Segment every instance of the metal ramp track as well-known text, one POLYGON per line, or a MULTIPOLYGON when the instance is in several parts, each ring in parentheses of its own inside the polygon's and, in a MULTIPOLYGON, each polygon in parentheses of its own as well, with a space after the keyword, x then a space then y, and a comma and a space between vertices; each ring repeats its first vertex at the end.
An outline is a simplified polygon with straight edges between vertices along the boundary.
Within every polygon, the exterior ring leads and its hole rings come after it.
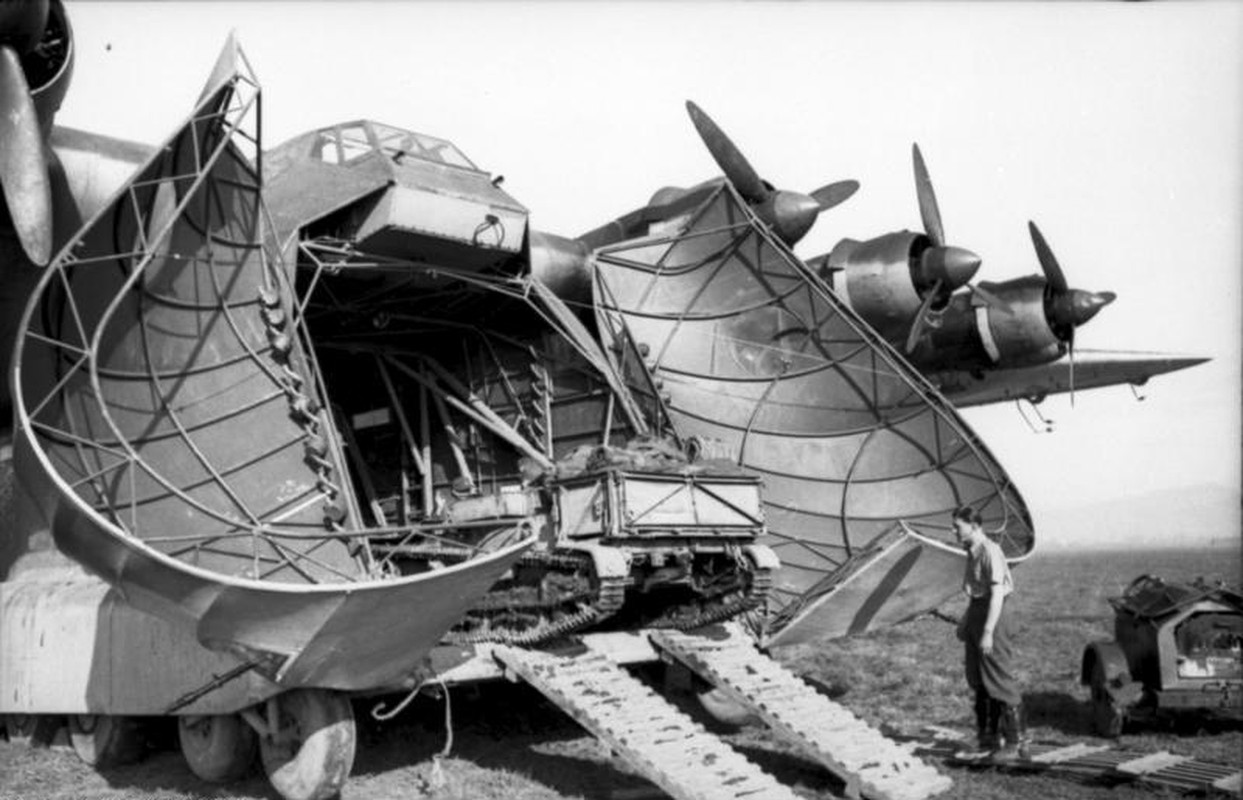
POLYGON ((751 638, 732 627, 728 635, 717 638, 690 635, 675 631, 655 631, 650 638, 658 650, 664 651, 760 717, 778 735, 796 746, 847 784, 847 791, 874 800, 923 800, 950 788, 951 780, 855 716, 850 711, 820 694, 800 678, 758 651, 751 638))
POLYGON ((993 769, 1020 774, 1043 773, 1057 775, 1091 785, 1113 786, 1132 785, 1197 794, 1243 796, 1243 771, 1240 766, 1200 760, 1163 751, 1147 754, 1119 748, 1113 744, 1088 744, 1081 742, 1069 744, 1032 743, 1030 761, 995 762, 957 759, 954 753, 972 738, 967 732, 936 726, 926 726, 922 735, 904 737, 917 752, 946 759, 947 764, 975 769, 993 769))
POLYGON ((560 656, 512 647, 497 647, 493 655, 511 671, 545 695, 644 776, 676 800, 799 800, 798 795, 693 721, 601 653, 590 651, 574 656, 560 656))

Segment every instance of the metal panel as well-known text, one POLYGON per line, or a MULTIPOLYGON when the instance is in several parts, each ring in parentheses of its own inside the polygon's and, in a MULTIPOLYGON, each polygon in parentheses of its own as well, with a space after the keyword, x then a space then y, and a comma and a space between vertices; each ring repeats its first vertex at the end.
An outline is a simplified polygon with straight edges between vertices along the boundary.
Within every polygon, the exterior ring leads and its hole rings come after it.
MULTIPOLYGON (((618 353, 642 354, 645 365, 630 365, 629 374, 651 369, 660 384, 663 402, 679 435, 716 439, 737 455, 739 465, 763 479, 766 517, 773 547, 784 565, 776 583, 778 614, 815 596, 827 578, 904 521, 930 539, 951 542, 950 513, 966 503, 981 510, 987 531, 1013 560, 1026 556, 1035 544, 1029 516, 1009 477, 965 423, 922 377, 765 229, 727 184, 709 198, 681 231, 596 250, 599 325, 618 353)), ((888 596, 902 601, 891 613, 869 614, 874 624, 937 606, 948 594, 936 585, 900 582, 888 596)), ((842 629, 832 602, 816 603, 826 633, 842 629)), ((797 614, 798 623, 819 631, 815 615, 797 614)), ((635 385, 636 393, 652 395, 647 385, 635 385)), ((939 571, 939 580, 958 582, 939 571)))
POLYGON ((556 487, 559 517, 559 530, 561 535, 573 538, 599 536, 613 532, 614 528, 609 516, 612 507, 607 477, 601 477, 586 483, 562 484, 556 487))
POLYGON ((759 529, 763 524, 758 485, 752 481, 738 482, 713 481, 687 477, 626 474, 621 475, 622 502, 625 510, 625 528, 639 533, 654 528, 695 528, 699 532, 716 528, 759 529))
MULTIPOLYGON (((63 578, 53 575, 0 583, 0 713, 92 713, 160 715, 180 697, 238 666, 236 658, 208 650, 195 641, 189 630, 136 610, 103 581, 82 575, 63 578)), ((249 706, 280 690, 277 686, 250 671, 182 709, 178 713, 225 713, 249 706)))
POLYGON ((389 231, 431 236, 463 243, 486 250, 495 250, 510 254, 517 253, 521 248, 526 228, 526 218, 524 214, 506 209, 497 208, 473 199, 461 198, 420 189, 398 186, 391 189, 358 232, 359 248, 369 252, 387 252, 395 249, 407 256, 410 249, 389 245, 377 247, 369 239, 389 231))

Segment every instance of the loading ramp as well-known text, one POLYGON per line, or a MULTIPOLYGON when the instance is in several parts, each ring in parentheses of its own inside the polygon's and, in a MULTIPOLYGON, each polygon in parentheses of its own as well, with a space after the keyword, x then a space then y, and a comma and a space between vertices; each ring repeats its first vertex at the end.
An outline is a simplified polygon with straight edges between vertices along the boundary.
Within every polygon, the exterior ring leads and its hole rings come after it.
MULTIPOLYGON (((607 654, 587 646, 568 656, 514 647, 496 647, 491 653, 511 677, 531 684, 637 771, 676 800, 795 800, 799 796, 629 673, 607 654)), ((952 782, 905 749, 891 741, 760 652, 742 630, 730 625, 719 636, 701 636, 672 631, 651 632, 649 639, 656 651, 688 667, 760 717, 773 732, 844 782, 847 796, 872 800, 923 800, 947 789, 952 782)))
POLYGON ((846 709, 815 690, 795 674, 760 652, 748 635, 730 625, 719 636, 699 636, 676 631, 655 631, 651 637, 653 644, 759 717, 778 737, 796 746, 804 755, 824 767, 846 784, 848 793, 874 800, 924 800, 950 788, 952 781, 846 709))

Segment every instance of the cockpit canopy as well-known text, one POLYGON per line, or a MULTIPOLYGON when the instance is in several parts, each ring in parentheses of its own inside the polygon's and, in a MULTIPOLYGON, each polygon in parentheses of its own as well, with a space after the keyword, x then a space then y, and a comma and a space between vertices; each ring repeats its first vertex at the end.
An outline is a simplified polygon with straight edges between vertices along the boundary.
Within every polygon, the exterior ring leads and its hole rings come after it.
POLYGON ((464 154, 449 141, 367 120, 361 120, 342 124, 316 131, 313 156, 328 164, 345 164, 377 151, 400 163, 407 159, 417 159, 450 166, 480 171, 464 154))
POLYGON ((263 154, 264 192, 283 246, 295 237, 304 241, 325 238, 344 243, 362 259, 376 257, 472 270, 498 266, 521 253, 527 230, 527 210, 449 141, 373 121, 357 119, 314 130, 291 139, 263 154))

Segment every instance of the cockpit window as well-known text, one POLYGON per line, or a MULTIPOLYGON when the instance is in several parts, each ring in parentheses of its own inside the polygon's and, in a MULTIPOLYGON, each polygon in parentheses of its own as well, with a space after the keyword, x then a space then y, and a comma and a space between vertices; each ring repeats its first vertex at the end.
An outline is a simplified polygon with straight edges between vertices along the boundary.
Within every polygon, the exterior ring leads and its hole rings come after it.
POLYGON ((378 123, 361 122, 321 131, 315 147, 315 155, 325 163, 344 164, 379 149, 386 156, 399 163, 408 158, 414 158, 478 171, 476 166, 448 141, 378 123))
POLYGON ((333 130, 319 132, 313 151, 313 155, 325 163, 338 164, 341 160, 340 150, 337 136, 333 130))
POLYGON ((373 149, 368 137, 366 127, 360 124, 340 128, 340 138, 343 154, 343 163, 347 163, 352 160, 361 156, 369 154, 373 149))
POLYGON ((371 144, 366 126, 362 124, 353 124, 337 128, 327 129, 320 132, 314 148, 314 155, 326 164, 344 164, 370 153, 375 149, 371 144))
POLYGON ((378 123, 371 123, 379 146, 384 154, 399 162, 404 159, 412 157, 434 162, 471 169, 477 169, 457 148, 448 141, 378 123))

